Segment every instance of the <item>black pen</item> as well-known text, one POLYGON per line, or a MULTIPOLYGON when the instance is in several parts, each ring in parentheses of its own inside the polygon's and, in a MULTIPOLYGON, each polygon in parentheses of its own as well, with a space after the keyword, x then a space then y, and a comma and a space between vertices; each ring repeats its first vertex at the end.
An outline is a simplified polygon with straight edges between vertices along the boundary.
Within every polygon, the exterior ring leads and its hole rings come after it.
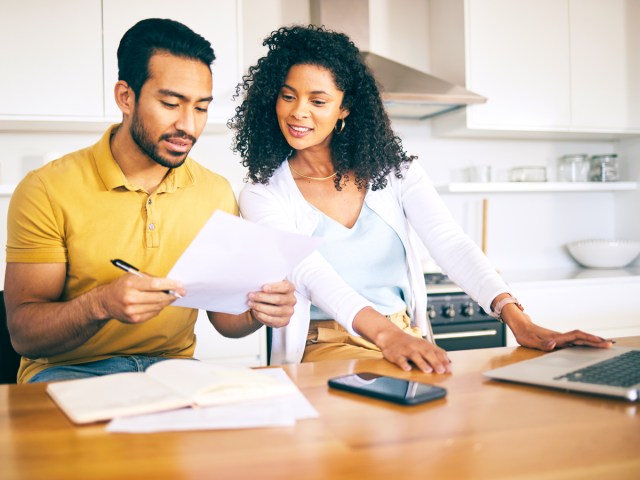
MULTIPOLYGON (((139 271, 139 269, 120 259, 112 259, 111 262, 114 266, 134 275, 141 277, 145 277, 145 275, 139 271)), ((164 290, 165 293, 170 294, 178 298, 183 298, 180 294, 172 290, 164 290)))

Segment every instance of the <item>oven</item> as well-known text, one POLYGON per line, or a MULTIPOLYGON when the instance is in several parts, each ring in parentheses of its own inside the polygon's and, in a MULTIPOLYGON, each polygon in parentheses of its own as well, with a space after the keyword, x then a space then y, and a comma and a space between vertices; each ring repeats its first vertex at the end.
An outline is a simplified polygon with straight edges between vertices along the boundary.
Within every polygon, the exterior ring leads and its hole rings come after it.
POLYGON ((506 346, 506 337, 505 324, 491 317, 468 295, 441 273, 425 273, 425 280, 427 291, 427 313, 431 323, 436 344, 448 351, 506 346))

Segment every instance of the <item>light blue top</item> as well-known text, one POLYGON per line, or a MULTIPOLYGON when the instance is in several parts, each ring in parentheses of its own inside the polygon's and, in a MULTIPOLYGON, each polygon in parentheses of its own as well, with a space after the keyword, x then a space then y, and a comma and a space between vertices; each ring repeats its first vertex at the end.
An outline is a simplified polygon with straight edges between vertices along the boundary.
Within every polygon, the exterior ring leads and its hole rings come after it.
MULTIPOLYGON (((387 315, 406 309, 405 299, 409 297, 409 283, 405 249, 397 233, 365 203, 354 226, 350 229, 320 212, 317 228, 313 231, 313 236, 325 238, 324 243, 317 249, 342 278, 348 284, 361 295, 373 303, 378 312, 387 315)), ((316 305, 311 305, 311 320, 333 319, 316 305)))

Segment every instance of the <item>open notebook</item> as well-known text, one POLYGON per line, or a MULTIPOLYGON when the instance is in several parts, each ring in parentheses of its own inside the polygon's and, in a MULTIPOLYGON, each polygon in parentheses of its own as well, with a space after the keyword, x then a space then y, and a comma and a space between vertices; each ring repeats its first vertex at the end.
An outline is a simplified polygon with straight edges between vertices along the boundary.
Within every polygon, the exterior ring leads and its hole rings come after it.
POLYGON ((600 349, 585 347, 574 347, 558 350, 533 359, 527 360, 485 372, 486 377, 496 380, 515 382, 572 391, 617 397, 631 401, 638 401, 640 397, 640 348, 614 347, 607 349, 600 349))

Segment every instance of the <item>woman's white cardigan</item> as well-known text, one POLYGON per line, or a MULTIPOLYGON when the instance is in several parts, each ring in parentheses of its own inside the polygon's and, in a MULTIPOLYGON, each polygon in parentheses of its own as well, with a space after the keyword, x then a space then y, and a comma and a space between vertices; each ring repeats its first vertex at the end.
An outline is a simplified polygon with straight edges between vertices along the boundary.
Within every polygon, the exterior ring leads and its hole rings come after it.
MULTIPOLYGON (((414 325, 419 327, 425 336, 431 340, 431 330, 426 313, 426 289, 418 250, 414 247, 415 235, 423 242, 432 258, 450 278, 482 306, 485 311, 490 311, 490 303, 500 293, 508 291, 506 285, 478 247, 455 222, 421 166, 414 160, 399 180, 392 172, 387 178, 388 182, 386 188, 374 191, 368 190, 365 197, 366 204, 392 227, 401 240, 407 255, 407 269, 412 295, 408 302, 408 311, 414 325)), ((344 282, 319 252, 313 252, 291 272, 289 280, 296 286, 297 305, 288 327, 273 329, 271 356, 271 364, 300 363, 304 351, 310 319, 310 302, 321 308, 352 334, 357 335, 352 326, 353 319, 362 308, 373 305, 344 282)), ((307 203, 299 190, 286 161, 274 173, 267 184, 247 184, 240 193, 239 204, 242 216, 248 220, 284 230, 311 235, 317 226, 319 213, 307 203)), ((375 240, 371 240, 371 248, 376 248, 375 240)))

